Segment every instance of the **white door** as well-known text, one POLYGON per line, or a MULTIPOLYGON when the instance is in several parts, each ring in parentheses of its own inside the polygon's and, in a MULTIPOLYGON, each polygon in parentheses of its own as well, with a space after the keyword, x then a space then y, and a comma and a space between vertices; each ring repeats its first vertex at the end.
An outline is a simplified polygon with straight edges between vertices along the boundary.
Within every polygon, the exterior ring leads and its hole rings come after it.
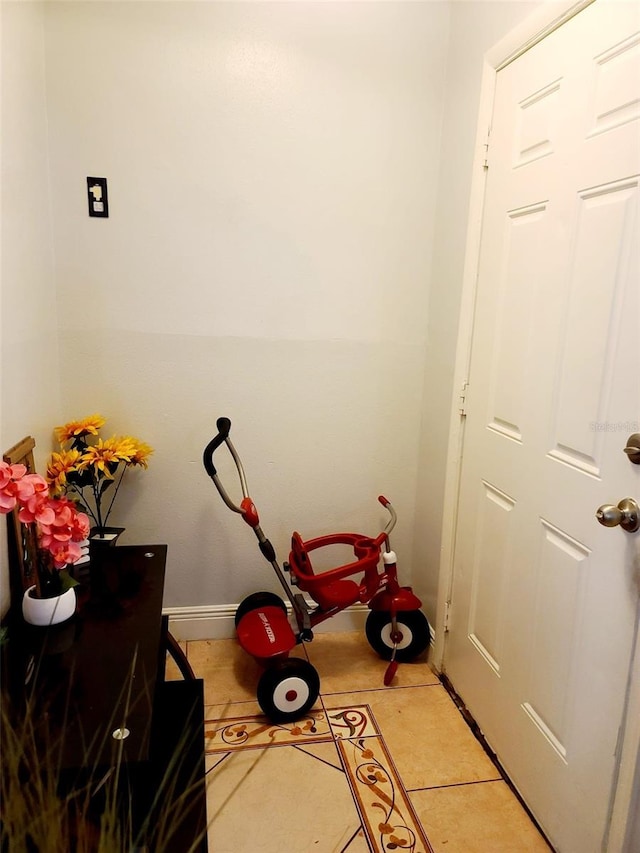
POLYGON ((631 497, 640 502, 640 470, 623 451, 629 434, 640 432, 640 289, 638 204, 640 160, 640 4, 598 0, 498 73, 491 134, 456 535, 454 579, 445 662, 446 673, 552 842, 563 853, 600 851, 606 834, 639 600, 640 534, 598 524, 597 507, 631 497))

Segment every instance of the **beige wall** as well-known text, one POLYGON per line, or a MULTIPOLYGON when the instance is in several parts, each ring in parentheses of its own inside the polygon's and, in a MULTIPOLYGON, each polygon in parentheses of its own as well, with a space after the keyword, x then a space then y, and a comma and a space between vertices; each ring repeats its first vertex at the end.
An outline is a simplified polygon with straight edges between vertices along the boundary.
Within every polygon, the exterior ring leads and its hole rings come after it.
POLYGON ((203 470, 200 457, 219 415, 229 415, 265 531, 284 560, 294 527, 307 536, 343 529, 377 533, 386 518, 376 496, 385 492, 397 506, 400 521, 393 541, 410 576, 427 309, 449 17, 444 3, 48 3, 46 31, 47 95, 64 412, 73 417, 99 409, 115 431, 132 431, 157 448, 151 469, 123 490, 112 519, 127 526, 127 541, 168 541, 167 605, 233 603, 256 588, 277 586, 248 529, 224 508, 203 470), (111 215, 106 221, 86 217, 85 175, 108 177, 111 215))
POLYGON ((130 431, 157 447, 151 469, 125 486, 112 521, 127 525, 126 541, 169 542, 168 605, 232 603, 259 587, 275 587, 247 529, 223 509, 201 466, 201 454, 219 415, 229 415, 265 529, 283 560, 292 528, 308 536, 339 529, 374 530, 384 521, 374 497, 385 492, 398 508, 399 522, 394 540, 404 577, 425 593, 430 619, 434 619, 443 482, 481 54, 538 3, 145 3, 47 3, 44 28, 39 4, 4 2, 3 59, 3 134, 3 445, 33 431, 42 450, 59 420, 102 411, 114 432, 130 431), (107 221, 87 218, 84 181, 88 174, 108 177, 112 216, 107 221), (29 339, 29 357, 14 370, 19 343, 29 339), (34 309, 24 314, 18 294, 34 309))
MULTIPOLYGON (((1 195, 1 292, 0 307, 2 368, 0 374, 0 448, 5 451, 27 434, 36 435, 38 464, 42 463, 51 446, 51 428, 61 416, 58 362, 58 328, 53 263, 45 101, 43 6, 36 2, 22 3, 2 2, 0 8, 2 62, 1 195)), ((0 613, 8 607, 6 552, 6 524, 0 525, 0 613)))

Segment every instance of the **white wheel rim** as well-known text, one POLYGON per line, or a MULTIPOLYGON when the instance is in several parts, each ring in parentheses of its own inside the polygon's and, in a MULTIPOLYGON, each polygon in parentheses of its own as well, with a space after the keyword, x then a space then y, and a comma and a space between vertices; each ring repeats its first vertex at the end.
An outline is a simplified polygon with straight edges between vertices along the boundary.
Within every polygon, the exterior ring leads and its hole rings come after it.
POLYGON ((278 711, 283 712, 293 712, 298 710, 303 706, 310 696, 310 690, 308 685, 304 679, 295 676, 291 676, 280 681, 273 691, 272 701, 278 711))
MULTIPOLYGON (((397 647, 398 650, 402 650, 406 648, 411 644, 413 637, 412 633, 407 625, 398 620, 397 625, 398 629, 402 634, 402 639, 398 642, 397 647)), ((395 646, 391 637, 392 631, 392 623, 388 622, 381 630, 381 638, 384 644, 391 649, 395 646)))

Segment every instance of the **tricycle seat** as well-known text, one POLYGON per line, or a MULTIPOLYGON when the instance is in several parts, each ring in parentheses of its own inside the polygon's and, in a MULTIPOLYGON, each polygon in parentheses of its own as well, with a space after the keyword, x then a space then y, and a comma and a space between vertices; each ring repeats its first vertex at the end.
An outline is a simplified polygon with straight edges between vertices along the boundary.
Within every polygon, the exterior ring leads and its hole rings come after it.
POLYGON ((352 575, 365 573, 365 575, 376 574, 380 553, 380 548, 377 542, 360 534, 346 533, 323 536, 304 542, 299 533, 294 532, 292 539, 292 547, 289 557, 290 570, 299 588, 310 595, 322 608, 328 610, 336 607, 342 609, 360 600, 365 588, 355 581, 345 579, 352 575), (351 563, 315 574, 308 552, 330 545, 347 545, 351 546, 357 559, 351 563))

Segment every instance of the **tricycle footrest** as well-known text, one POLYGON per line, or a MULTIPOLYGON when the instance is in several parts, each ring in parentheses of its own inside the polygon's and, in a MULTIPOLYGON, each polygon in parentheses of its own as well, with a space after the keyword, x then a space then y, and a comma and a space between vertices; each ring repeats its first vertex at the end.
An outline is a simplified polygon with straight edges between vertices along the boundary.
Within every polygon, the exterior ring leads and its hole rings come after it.
POLYGON ((267 660, 275 657, 286 656, 297 644, 295 635, 284 611, 276 606, 264 606, 249 611, 240 620, 237 626, 237 632, 239 643, 246 652, 258 660, 267 660))

